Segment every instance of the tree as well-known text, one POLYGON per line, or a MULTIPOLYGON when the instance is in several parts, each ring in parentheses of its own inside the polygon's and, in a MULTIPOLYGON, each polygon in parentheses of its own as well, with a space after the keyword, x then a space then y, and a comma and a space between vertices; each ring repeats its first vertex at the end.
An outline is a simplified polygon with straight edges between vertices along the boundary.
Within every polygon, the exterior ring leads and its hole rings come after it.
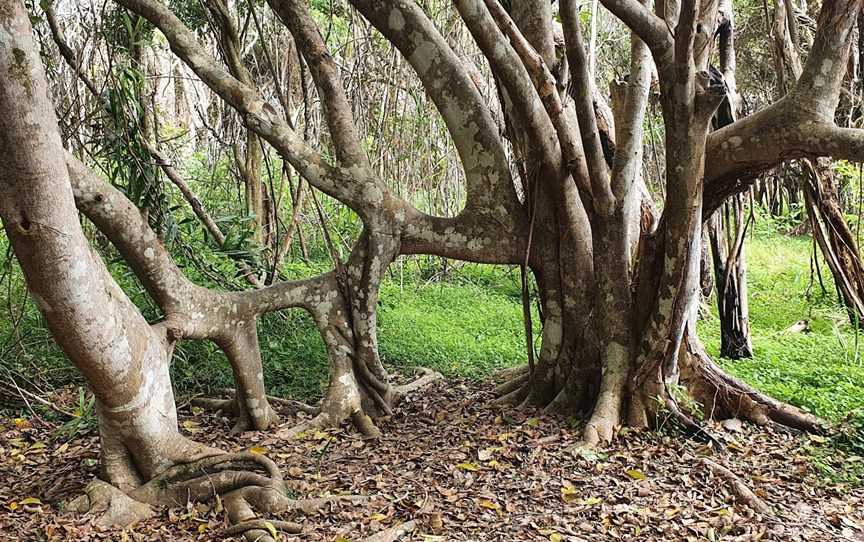
POLYGON ((823 23, 796 89, 772 106, 708 136, 709 122, 726 91, 722 85, 711 85, 707 73, 711 39, 717 24, 716 6, 688 2, 667 22, 637 3, 612 1, 603 4, 634 31, 630 86, 611 170, 603 155, 574 3, 561 2, 566 58, 556 56, 551 6, 515 2, 509 14, 497 2, 456 1, 456 6, 500 82, 511 139, 524 167, 520 169, 521 200, 512 180, 501 137, 465 69, 419 7, 407 2, 351 2, 410 62, 447 124, 464 165, 469 200, 456 218, 426 217, 390 191, 369 166, 337 71, 303 2, 274 0, 270 4, 287 25, 311 69, 323 103, 338 164, 332 167, 265 105, 254 89, 231 77, 213 59, 201 55, 190 32, 163 4, 146 0, 120 0, 121 4, 152 22, 166 35, 173 51, 312 184, 355 210, 366 227, 346 267, 345 292, 351 303, 351 327, 357 344, 352 367, 370 413, 388 410, 388 384, 378 357, 374 327, 378 280, 397 253, 427 253, 479 262, 527 263, 539 284, 543 323, 543 343, 537 363, 504 388, 504 401, 533 404, 564 412, 592 411, 585 442, 609 441, 623 419, 635 426, 646 426, 662 406, 695 432, 694 424, 673 399, 668 386, 680 373, 705 408, 718 415, 739 415, 765 423, 770 419, 815 430, 818 421, 777 403, 725 375, 703 355, 691 325, 695 286, 694 240, 700 238, 703 219, 760 172, 793 156, 832 154, 855 157, 858 132, 839 129, 823 115, 835 108, 854 19, 837 15, 858 9, 857 4, 826 2, 820 19, 823 23), (641 221, 637 178, 650 60, 657 66, 666 134, 667 200, 654 229, 635 234, 641 221), (570 72, 571 81, 556 82, 555 74, 570 72), (780 136, 768 143, 764 132, 780 136), (572 104, 562 89, 569 84, 572 104))
POLYGON ((533 405, 568 414, 591 413, 583 434, 586 446, 610 441, 622 423, 642 429, 661 416, 676 419, 690 435, 711 438, 692 418, 696 408, 713 417, 738 417, 818 432, 821 421, 766 396, 724 373, 700 348, 694 325, 703 224, 727 199, 745 190, 761 173, 790 158, 824 156, 860 160, 864 154, 864 131, 839 128, 832 122, 861 0, 828 0, 822 5, 817 36, 796 85, 775 104, 709 134, 711 121, 727 87, 707 74, 719 13, 715 2, 658 3, 656 13, 635 0, 603 0, 603 5, 632 30, 629 80, 616 109, 614 131, 597 121, 593 84, 574 0, 560 1, 561 30, 556 26, 551 2, 513 1, 509 10, 495 0, 455 0, 455 6, 497 79, 507 129, 503 136, 467 67, 415 1, 351 0, 351 4, 406 58, 444 120, 464 170, 468 201, 456 217, 425 215, 393 191, 370 163, 336 64, 303 0, 267 0, 293 37, 311 72, 328 126, 334 158, 308 144, 254 86, 210 57, 187 26, 159 0, 116 0, 163 32, 175 54, 239 115, 248 130, 264 140, 312 186, 355 211, 364 228, 344 263, 333 250, 334 270, 319 276, 243 292, 221 293, 188 282, 132 204, 68 153, 62 152, 23 9, 17 1, 7 2, 0 22, 14 41, 2 40, 2 68, 25 74, 2 84, 0 116, 5 121, 3 219, 31 287, 65 351, 93 385, 100 405, 106 479, 133 499, 157 504, 165 495, 201 490, 191 466, 219 472, 241 525, 252 517, 249 501, 262 510, 281 510, 293 505, 278 492, 280 480, 271 463, 255 455, 220 455, 179 437, 166 369, 173 344, 180 340, 212 340, 225 351, 234 369, 238 423, 264 430, 275 422, 264 388, 255 318, 269 311, 301 306, 314 317, 328 352, 332 380, 315 418, 299 427, 278 431, 281 436, 350 419, 366 435, 378 434, 372 417, 388 412, 399 396, 432 376, 402 388, 392 386, 378 354, 376 312, 380 280, 398 254, 428 254, 474 262, 525 265, 538 284, 543 339, 539 356, 501 389, 503 403, 533 405), (108 277, 76 225, 68 183, 78 207, 115 245, 165 314, 162 322, 149 327, 108 277), (660 217, 651 214, 640 175, 642 131, 653 65, 657 68, 666 141, 666 197, 660 217), (103 348, 125 338, 130 352, 103 364, 103 348), (74 242, 27 243, 31 228, 47 237, 75 235, 74 242), (51 249, 85 260, 82 275, 76 265, 61 268, 51 249), (95 313, 114 315, 113 335, 91 321, 95 313), (156 400, 167 417, 158 424, 145 423, 156 400), (85 284, 91 305, 71 310, 85 284), (268 482, 255 485, 255 478, 249 467, 264 468, 268 482), (123 425, 132 407, 144 423, 123 425), (117 370, 119 358, 136 360, 128 371, 117 370), (505 136, 517 157, 514 179, 505 136), (66 191, 56 203, 43 196, 52 191, 66 191), (39 118, 38 130, 20 119, 39 118), (27 69, 22 71, 18 50, 24 51, 27 69), (682 391, 697 401, 681 402, 682 391), (11 98, 28 89, 20 103, 11 98))

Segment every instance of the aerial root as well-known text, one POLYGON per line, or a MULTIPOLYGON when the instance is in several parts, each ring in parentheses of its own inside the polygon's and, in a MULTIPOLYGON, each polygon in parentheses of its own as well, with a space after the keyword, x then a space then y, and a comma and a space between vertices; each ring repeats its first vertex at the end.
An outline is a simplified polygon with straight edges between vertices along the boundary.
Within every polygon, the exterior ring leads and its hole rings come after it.
POLYGON ((760 498, 738 477, 728 469, 704 457, 700 462, 705 466, 717 477, 723 480, 736 499, 740 503, 748 506, 758 513, 763 515, 772 516, 773 512, 770 507, 760 498))

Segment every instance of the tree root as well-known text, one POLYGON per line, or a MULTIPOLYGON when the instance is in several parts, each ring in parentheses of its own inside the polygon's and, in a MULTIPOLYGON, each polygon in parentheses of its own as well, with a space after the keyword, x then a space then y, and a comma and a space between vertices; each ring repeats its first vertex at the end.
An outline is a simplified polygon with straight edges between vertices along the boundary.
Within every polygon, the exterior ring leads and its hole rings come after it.
POLYGON ((735 474, 728 469, 704 457, 700 462, 705 466, 716 476, 724 481, 737 500, 742 504, 746 505, 753 509, 757 513, 768 516, 773 516, 773 512, 769 506, 743 483, 735 474))
POLYGON ((688 345, 688 356, 682 356, 680 368, 682 381, 695 399, 702 404, 706 417, 713 419, 740 418, 759 425, 773 424, 797 431, 820 434, 825 432, 826 424, 818 418, 789 405, 776 400, 758 391, 724 371, 712 361, 696 339, 690 338, 688 345))
MULTIPOLYGON (((685 336, 678 359, 677 386, 672 390, 673 383, 665 383, 662 374, 651 376, 643 375, 641 383, 630 382, 628 389, 619 391, 600 405, 588 373, 575 375, 582 383, 572 390, 568 386, 574 386, 572 373, 561 382, 555 381, 557 393, 552 401, 544 406, 544 411, 571 415, 585 408, 585 399, 593 398, 593 412, 584 429, 581 441, 572 449, 591 448, 611 441, 623 424, 635 429, 671 424, 688 437, 710 444, 716 449, 723 449, 723 444, 696 420, 703 414, 706 419, 717 420, 737 418, 761 425, 772 425, 781 430, 824 433, 826 426, 821 420, 790 405, 775 400, 725 372, 712 361, 696 337, 685 336), (679 387, 689 398, 679 398, 673 392, 679 387), (621 408, 612 408, 620 400, 621 408)), ((507 380, 498 385, 496 403, 518 406, 533 404, 537 391, 533 389, 539 382, 535 375, 529 375, 527 367, 523 366, 497 374, 507 380)))
MULTIPOLYGON (((189 404, 209 411, 222 412, 229 416, 236 416, 237 405, 234 399, 237 391, 231 388, 227 388, 220 392, 229 397, 226 399, 199 397, 191 400, 189 404)), ((272 405, 277 405, 284 408, 290 412, 302 412, 307 414, 316 415, 320 412, 320 407, 311 405, 298 401, 267 395, 267 401, 272 405)))
MULTIPOLYGON (((336 379, 336 386, 332 378, 330 388, 318 407, 305 407, 303 411, 310 411, 316 414, 313 418, 292 426, 279 429, 276 434, 279 438, 292 439, 307 431, 337 427, 346 420, 350 420, 354 426, 365 438, 377 438, 381 436, 381 432, 364 409, 363 402, 359 400, 360 390, 350 372, 336 379)), ((401 386, 394 386, 388 395, 394 404, 401 398, 410 393, 426 387, 443 378, 440 373, 426 368, 417 368, 422 374, 417 379, 401 386)))
POLYGON ((444 378, 442 374, 436 371, 427 368, 419 367, 417 369, 421 374, 421 376, 410 382, 400 386, 393 387, 392 393, 396 399, 403 397, 410 393, 424 388, 431 385, 435 382, 444 378))
POLYGON ((299 534, 303 532, 303 526, 298 523, 286 521, 270 520, 271 521, 258 519, 244 522, 234 525, 223 531, 220 535, 223 538, 234 536, 252 531, 269 533, 271 528, 276 531, 281 531, 292 534, 299 534))
MULTIPOLYGON (((190 405, 210 411, 223 413, 226 417, 233 418, 234 423, 230 431, 232 435, 248 431, 253 431, 261 428, 257 427, 252 415, 245 406, 240 405, 236 398, 236 391, 229 394, 229 399, 207 398, 195 398, 190 401, 190 405)), ((269 404, 273 403, 272 398, 267 395, 267 400, 269 413, 264 416, 264 421, 259 417, 260 424, 269 426, 278 422, 278 415, 270 409, 269 404)))
POLYGON ((187 463, 179 463, 163 471, 144 484, 125 493, 106 482, 98 480, 89 485, 85 494, 70 503, 69 511, 100 514, 97 521, 102 526, 122 528, 154 514, 153 507, 183 505, 189 502, 203 502, 222 494, 224 506, 230 520, 249 541, 275 542, 268 529, 260 529, 255 511, 267 513, 281 513, 302 505, 287 497, 282 476, 276 464, 265 456, 245 452, 210 456, 187 463))
POLYGON ((279 530, 295 534, 303 532, 303 524, 286 521, 269 521, 258 518, 257 513, 285 513, 295 511, 311 516, 318 513, 329 504, 344 502, 353 504, 367 502, 367 497, 356 495, 341 495, 302 499, 290 499, 286 494, 283 480, 277 465, 267 457, 248 452, 210 456, 187 463, 177 464, 165 470, 146 483, 125 493, 104 481, 96 480, 87 487, 85 494, 77 498, 67 506, 70 512, 98 514, 97 524, 106 528, 123 528, 155 514, 154 507, 184 505, 189 502, 205 502, 220 494, 229 519, 233 525, 221 535, 226 537, 242 534, 251 542, 275 542, 272 531, 279 530))
POLYGON ((123 528, 154 516, 155 512, 151 506, 130 497, 117 488, 104 481, 95 479, 85 489, 85 493, 68 503, 65 509, 69 512, 83 514, 88 513, 96 516, 95 524, 102 528, 123 528))
POLYGON ((363 542, 395 542, 405 535, 414 532, 417 528, 417 522, 413 520, 389 528, 364 539, 363 542))
POLYGON ((498 385, 495 389, 495 393, 499 396, 499 399, 503 404, 504 398, 513 392, 523 388, 529 380, 529 375, 526 369, 520 373, 514 374, 512 377, 498 385))
POLYGON ((318 414, 311 419, 299 423, 292 426, 281 428, 275 432, 278 438, 289 440, 296 438, 304 433, 318 429, 325 429, 337 427, 343 422, 350 419, 357 430, 366 438, 377 438, 381 436, 380 430, 375 425, 371 418, 360 408, 354 410, 350 412, 340 404, 325 401, 320 408, 318 414))

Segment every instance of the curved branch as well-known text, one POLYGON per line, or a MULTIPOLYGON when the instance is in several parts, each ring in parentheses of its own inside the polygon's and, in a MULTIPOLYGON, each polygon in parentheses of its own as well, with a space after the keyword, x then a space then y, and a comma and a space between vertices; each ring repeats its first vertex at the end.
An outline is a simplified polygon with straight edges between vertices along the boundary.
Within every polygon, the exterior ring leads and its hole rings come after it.
POLYGON ((580 133, 595 197, 598 201, 597 209, 605 216, 611 215, 616 203, 612 192, 609 172, 604 156, 593 103, 593 79, 588 69, 588 61, 578 21, 578 9, 574 0, 562 0, 561 9, 561 17, 565 38, 567 58, 576 79, 582 83, 574 86, 575 107, 580 128, 580 133))
POLYGON ((316 24, 312 18, 305 0, 268 0, 269 4, 289 29, 306 61, 320 96, 337 158, 342 164, 369 167, 369 158, 361 146, 350 104, 345 94, 339 75, 339 71, 323 40, 316 24))
POLYGON ((378 0, 351 0, 351 4, 379 30, 403 55, 416 72, 428 94, 441 114, 461 159, 466 178, 468 197, 466 206, 470 209, 485 207, 491 209, 505 205, 500 214, 509 222, 522 215, 498 128, 486 103, 464 68, 463 63, 446 42, 416 2, 405 0, 382 1, 378 0))
POLYGON ((124 194, 102 179, 70 153, 66 151, 65 158, 77 206, 118 249, 149 293, 166 314, 187 312, 187 304, 197 287, 187 280, 138 209, 124 194))
POLYGON ((847 61, 858 13, 862 7, 862 0, 830 0, 824 2, 817 20, 818 30, 802 73, 790 95, 801 105, 816 114, 831 119, 837 106, 842 82, 847 70, 847 61))
POLYGON ((862 7, 862 0, 836 0, 824 2, 819 16, 817 35, 803 71, 794 89, 779 101, 763 110, 711 133, 707 141, 703 217, 709 217, 725 199, 748 188, 759 175, 789 159, 824 156, 859 161, 862 157, 860 130, 837 128, 833 119, 846 66, 856 17, 849 14, 859 13, 862 7))
MULTIPOLYGON (((486 5, 496 23, 507 38, 527 71, 556 134, 564 164, 578 182, 582 181, 582 192, 585 196, 583 203, 590 210, 592 201, 595 198, 600 207, 608 211, 612 204, 608 181, 608 177, 598 176, 593 168, 594 148, 589 146, 583 147, 587 140, 583 137, 581 146, 575 128, 565 114, 563 102, 557 88, 557 83, 543 57, 522 34, 514 22, 497 0, 485 0, 486 5), (587 158, 587 171, 582 171, 587 158), (586 149, 590 152, 590 156, 586 153, 586 149)), ((591 115, 596 136, 596 121, 592 107, 591 115)), ((600 153, 602 159, 602 149, 600 153)))
POLYGON ((602 4, 611 12, 622 21, 648 45, 656 57, 665 54, 672 46, 673 40, 668 27, 662 19, 650 11, 636 0, 601 0, 602 4))
POLYGON ((349 206, 362 217, 381 204, 383 197, 380 190, 366 190, 366 183, 370 181, 369 172, 355 167, 336 167, 329 164, 295 132, 257 92, 228 73, 204 52, 205 48, 199 43, 192 32, 163 4, 156 0, 115 0, 120 4, 148 20, 166 36, 173 52, 180 58, 215 92, 240 114, 247 126, 266 140, 312 185, 349 206))

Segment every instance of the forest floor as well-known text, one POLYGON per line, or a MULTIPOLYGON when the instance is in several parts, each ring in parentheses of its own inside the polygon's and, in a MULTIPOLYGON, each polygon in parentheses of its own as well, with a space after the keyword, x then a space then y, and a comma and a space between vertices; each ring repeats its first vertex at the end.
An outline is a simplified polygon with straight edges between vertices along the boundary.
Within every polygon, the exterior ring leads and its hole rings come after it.
MULTIPOLYGON (((492 384, 450 378, 404 399, 391 417, 380 421, 383 438, 368 442, 349 430, 312 431, 293 441, 281 441, 264 432, 228 436, 229 420, 217 415, 181 407, 181 427, 194 438, 232 452, 250 448, 279 462, 290 490, 298 496, 365 495, 369 501, 358 505, 339 504, 313 517, 290 516, 306 526, 303 535, 280 535, 283 541, 357 542, 407 521, 414 529, 397 540, 432 541, 514 541, 683 540, 864 541, 864 490, 829 481, 813 461, 814 451, 824 440, 732 424, 709 426, 726 447, 718 454, 700 443, 683 439, 671 429, 621 435, 612 448, 592 453, 569 451, 579 436, 579 422, 493 405, 492 384), (726 466, 771 507, 772 515, 760 515, 736 500, 727 483, 715 476, 704 459, 726 466)), ((0 541, 76 540, 189 541, 216 540, 227 523, 217 504, 179 505, 125 532, 100 532, 85 518, 61 514, 61 502, 77 496, 97 473, 98 439, 94 430, 71 439, 59 436, 56 427, 38 419, 0 419, 0 541)), ((831 451, 827 458, 840 466, 854 460, 831 451)), ((55 400, 75 409, 75 392, 55 400)), ((286 424, 298 422, 296 416, 282 413, 286 424)))

